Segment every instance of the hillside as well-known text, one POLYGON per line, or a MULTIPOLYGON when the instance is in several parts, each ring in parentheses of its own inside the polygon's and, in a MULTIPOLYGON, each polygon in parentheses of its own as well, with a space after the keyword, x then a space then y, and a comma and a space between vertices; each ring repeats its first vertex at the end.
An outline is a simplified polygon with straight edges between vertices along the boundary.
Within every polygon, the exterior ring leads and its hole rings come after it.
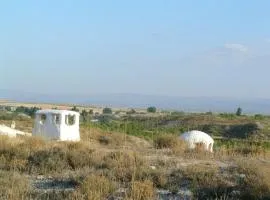
MULTIPOLYGON (((113 128, 114 121, 107 121, 102 124, 90 123, 82 123, 80 127, 82 142, 60 142, 46 141, 42 138, 26 137, 11 139, 4 137, 0 137, 0 194, 2 199, 91 199, 123 199, 127 200, 160 199, 182 198, 191 199, 227 198, 242 199, 266 199, 270 197, 270 178, 269 147, 251 140, 247 143, 242 139, 233 145, 222 141, 214 147, 214 155, 203 152, 199 149, 192 151, 185 151, 185 145, 178 140, 175 134, 161 133, 161 127, 171 126, 171 121, 164 120, 158 124, 157 133, 148 129, 152 137, 145 137, 142 132, 133 125, 126 129, 126 133, 122 131, 120 127, 113 128)), ((187 124, 193 124, 195 119, 199 125, 205 125, 210 121, 215 124, 226 125, 233 125, 241 123, 253 122, 252 118, 242 117, 229 119, 216 116, 206 119, 204 115, 193 115, 177 116, 177 121, 187 124)), ((19 118, 15 117, 17 128, 23 131, 31 131, 32 119, 19 118)), ((1 119, 0 123, 11 124, 11 119, 1 119)), ((156 120, 152 118, 146 121, 155 124, 156 120)), ((261 123, 266 123, 268 119, 263 118, 261 123)))
POLYGON ((18 91, 4 90, 0 90, 0 99, 5 99, 20 102, 30 102, 49 103, 53 104, 58 103, 79 104, 88 105, 93 105, 97 107, 101 106, 105 106, 121 108, 146 108, 149 106, 153 105, 161 109, 170 110, 175 110, 189 112, 206 112, 210 111, 215 112, 234 112, 238 106, 243 107, 246 114, 250 113, 254 114, 258 113, 265 114, 270 114, 270 103, 269 99, 243 98, 234 98, 212 97, 199 97, 171 96, 155 95, 133 94, 85 94, 41 94, 18 91))

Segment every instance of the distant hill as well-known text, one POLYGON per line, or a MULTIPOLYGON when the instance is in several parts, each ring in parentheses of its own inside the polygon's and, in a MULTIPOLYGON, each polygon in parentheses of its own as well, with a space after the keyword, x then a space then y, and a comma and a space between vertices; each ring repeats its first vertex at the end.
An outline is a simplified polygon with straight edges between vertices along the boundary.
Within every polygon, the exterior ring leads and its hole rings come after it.
POLYGON ((243 109, 244 113, 257 113, 270 114, 270 99, 242 99, 232 98, 210 97, 178 97, 168 96, 154 95, 132 94, 113 94, 81 95, 59 95, 41 94, 17 91, 4 90, 0 90, 0 99, 7 99, 22 102, 54 103, 69 103, 102 106, 121 107, 144 108, 151 106, 155 106, 161 109, 178 110, 192 112, 206 112, 210 111, 215 112, 235 112, 238 106, 239 106, 243 109))

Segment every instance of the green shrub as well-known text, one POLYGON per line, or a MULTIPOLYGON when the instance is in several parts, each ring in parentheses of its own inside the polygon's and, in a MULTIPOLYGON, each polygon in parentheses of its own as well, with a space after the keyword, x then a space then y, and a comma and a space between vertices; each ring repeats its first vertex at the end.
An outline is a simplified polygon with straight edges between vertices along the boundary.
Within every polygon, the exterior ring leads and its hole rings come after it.
POLYGON ((112 114, 112 109, 107 107, 103 109, 103 114, 112 114))
POLYGON ((152 106, 147 108, 147 112, 151 113, 155 113, 157 109, 155 108, 157 107, 152 106))

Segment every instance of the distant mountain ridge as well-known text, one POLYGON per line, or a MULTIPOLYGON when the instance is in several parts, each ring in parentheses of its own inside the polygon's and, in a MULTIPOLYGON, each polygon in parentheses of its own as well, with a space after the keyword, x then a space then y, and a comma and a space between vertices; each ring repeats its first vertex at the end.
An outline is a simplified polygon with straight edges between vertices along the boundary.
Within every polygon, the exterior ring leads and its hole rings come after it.
POLYGON ((155 95, 133 94, 107 94, 85 95, 58 95, 40 94, 27 92, 6 90, 0 90, 0 99, 6 99, 21 102, 53 103, 67 103, 102 106, 119 107, 141 108, 145 108, 149 106, 155 106, 161 109, 175 110, 191 112, 206 112, 210 111, 215 112, 236 112, 237 107, 241 107, 245 113, 255 113, 270 114, 270 99, 243 99, 233 98, 211 97, 185 97, 169 96, 155 95))

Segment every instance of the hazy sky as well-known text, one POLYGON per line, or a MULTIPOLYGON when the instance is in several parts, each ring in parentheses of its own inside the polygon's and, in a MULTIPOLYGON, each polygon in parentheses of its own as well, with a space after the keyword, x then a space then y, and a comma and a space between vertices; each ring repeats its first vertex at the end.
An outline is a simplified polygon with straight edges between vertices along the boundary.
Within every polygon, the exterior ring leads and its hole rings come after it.
POLYGON ((249 97, 259 97, 270 98, 270 0, 249 1, 245 0, 136 0, 95 0, 48 0, 44 1, 30 0, 19 1, 19 0, 0 1, 0 89, 20 90, 45 93, 93 94, 98 93, 128 93, 157 94, 177 96, 219 96, 244 98, 249 97))

